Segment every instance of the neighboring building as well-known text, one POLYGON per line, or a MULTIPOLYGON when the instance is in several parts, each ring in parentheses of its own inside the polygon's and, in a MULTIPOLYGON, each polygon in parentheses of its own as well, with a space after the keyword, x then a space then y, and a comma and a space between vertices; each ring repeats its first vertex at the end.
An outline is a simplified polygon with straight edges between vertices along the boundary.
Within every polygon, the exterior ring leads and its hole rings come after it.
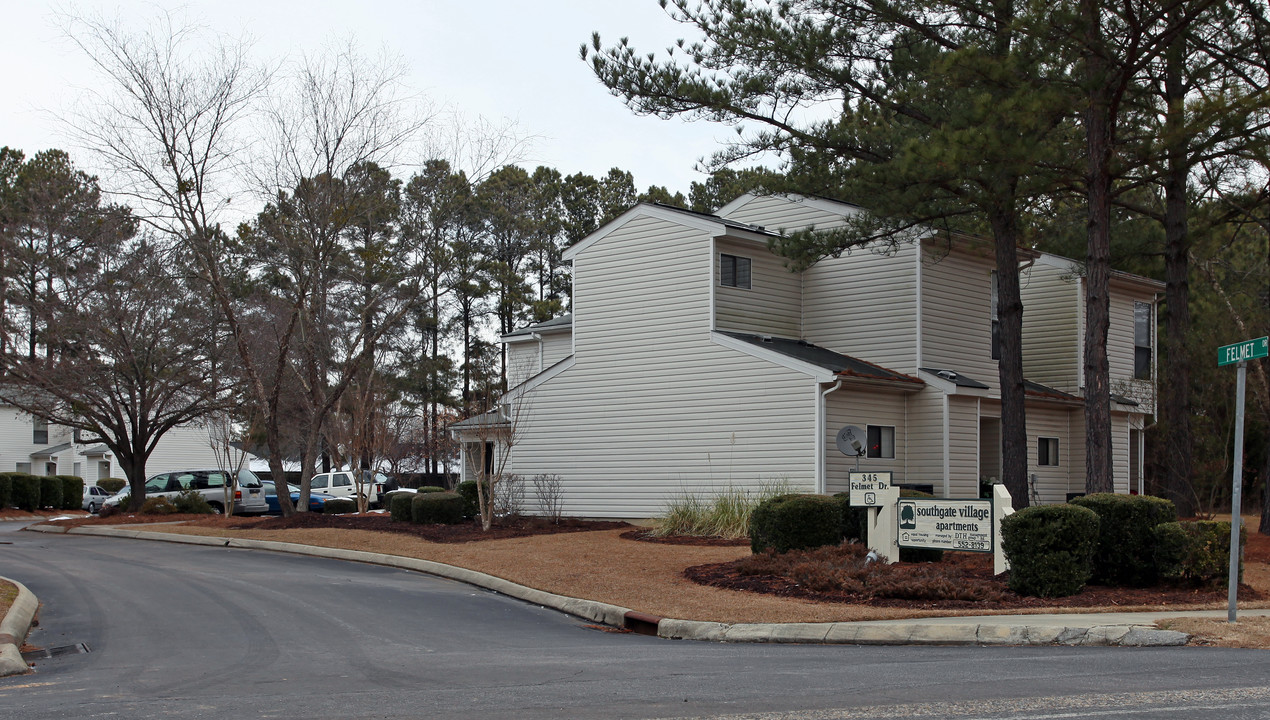
MULTIPOLYGON (((0 405, 0 472, 13 471, 27 472, 41 476, 58 474, 80 476, 88 485, 107 477, 124 478, 124 473, 113 454, 104 444, 79 442, 77 433, 70 428, 49 424, 10 405, 0 405)), ((147 475, 183 469, 213 467, 217 465, 207 429, 199 426, 176 427, 164 435, 146 463, 147 475)))
MULTIPOLYGON (((564 252, 573 265, 573 314, 505 335, 512 378, 523 381, 507 395, 501 416, 476 418, 454 426, 464 442, 464 475, 471 477, 475 461, 499 466, 494 434, 516 427, 505 471, 520 475, 555 474, 562 478, 566 513, 602 517, 639 517, 657 514, 674 495, 785 482, 798 491, 844 491, 850 469, 892 471, 895 482, 930 488, 939 496, 978 497, 980 481, 1000 478, 1000 393, 994 349, 994 257, 991 242, 975 238, 930 238, 888 249, 859 249, 794 273, 767 246, 779 232, 840 226, 857 207, 819 198, 745 195, 711 216, 659 205, 638 205, 564 252), (866 430, 867 456, 849 459, 835 448, 835 436, 847 424, 866 430)), ((1029 453, 1035 500, 1054 503, 1084 489, 1083 402, 1080 396, 1083 296, 1070 260, 1026 252, 1022 272, 1029 453)), ((1126 493, 1140 478, 1143 419, 1154 411, 1154 302, 1161 283, 1118 273, 1112 284, 1111 356, 1116 490, 1126 493), (1135 319, 1147 334, 1135 338, 1135 319)))

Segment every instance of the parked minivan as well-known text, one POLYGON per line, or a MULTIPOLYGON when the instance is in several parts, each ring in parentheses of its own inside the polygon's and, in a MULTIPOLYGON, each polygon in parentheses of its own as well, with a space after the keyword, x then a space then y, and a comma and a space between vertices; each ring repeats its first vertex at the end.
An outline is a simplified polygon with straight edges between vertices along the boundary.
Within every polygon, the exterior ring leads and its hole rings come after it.
MULTIPOLYGON (((220 469, 194 469, 157 474, 148 479, 145 485, 146 498, 164 496, 170 499, 188 489, 198 490, 217 513, 224 513, 226 506, 226 486, 231 477, 220 469)), ((238 486, 234 494, 234 514, 252 514, 265 513, 268 509, 261 481, 252 471, 244 469, 238 472, 238 486)), ((105 501, 103 505, 117 505, 129 494, 126 488, 105 501)))

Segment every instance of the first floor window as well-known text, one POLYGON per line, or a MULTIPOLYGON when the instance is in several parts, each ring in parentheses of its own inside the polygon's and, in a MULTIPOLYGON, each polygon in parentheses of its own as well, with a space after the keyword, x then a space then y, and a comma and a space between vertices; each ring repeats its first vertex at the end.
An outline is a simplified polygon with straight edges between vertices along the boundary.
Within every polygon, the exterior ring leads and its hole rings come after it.
POLYGON ((751 259, 727 254, 720 254, 720 286, 751 289, 751 259))
POLYGON ((17 462, 16 465, 16 471, 20 473, 30 474, 32 467, 31 463, 27 462, 17 462))
POLYGON ((866 432, 868 445, 866 455, 870 458, 895 458, 894 440, 895 436, 895 428, 891 426, 879 426, 869 425, 866 432))
POLYGON ((1057 466, 1059 463, 1059 443, 1058 438, 1050 438, 1042 437, 1038 439, 1038 465, 1043 466, 1057 466))

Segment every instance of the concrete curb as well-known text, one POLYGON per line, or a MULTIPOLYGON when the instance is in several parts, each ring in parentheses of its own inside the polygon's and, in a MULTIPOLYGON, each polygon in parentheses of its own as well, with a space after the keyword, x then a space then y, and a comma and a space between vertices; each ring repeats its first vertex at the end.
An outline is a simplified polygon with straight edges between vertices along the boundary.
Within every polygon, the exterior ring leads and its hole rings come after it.
POLYGON ((732 624, 657 617, 614 605, 549 593, 476 571, 432 561, 369 552, 319 547, 273 541, 172 534, 115 527, 81 527, 31 526, 30 531, 116 537, 211 546, 263 550, 354 561, 412 570, 473 585, 588 620, 662 638, 724 642, 883 645, 976 645, 995 646, 1044 645, 1141 647, 1185 645, 1190 637, 1184 632, 1160 630, 1150 624, 1126 624, 1075 626, 987 622, 935 623, 918 620, 817 623, 732 624))
POLYGON ((17 586, 18 594, 14 602, 0 622, 0 677, 28 673, 29 667, 21 655, 20 648, 28 634, 39 606, 38 598, 21 583, 8 578, 0 578, 17 586))

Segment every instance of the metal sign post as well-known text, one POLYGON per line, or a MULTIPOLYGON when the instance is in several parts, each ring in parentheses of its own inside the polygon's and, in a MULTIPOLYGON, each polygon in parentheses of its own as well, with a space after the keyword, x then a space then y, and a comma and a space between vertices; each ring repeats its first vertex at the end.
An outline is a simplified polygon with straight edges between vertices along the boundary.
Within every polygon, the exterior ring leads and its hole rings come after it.
POLYGON ((1218 348, 1219 367, 1237 363, 1236 415, 1232 487, 1232 511, 1228 587, 1228 622, 1235 623, 1237 616, 1237 596, 1240 549, 1242 470, 1242 460, 1244 440, 1244 415, 1247 360, 1267 357, 1270 353, 1270 336, 1218 348))

